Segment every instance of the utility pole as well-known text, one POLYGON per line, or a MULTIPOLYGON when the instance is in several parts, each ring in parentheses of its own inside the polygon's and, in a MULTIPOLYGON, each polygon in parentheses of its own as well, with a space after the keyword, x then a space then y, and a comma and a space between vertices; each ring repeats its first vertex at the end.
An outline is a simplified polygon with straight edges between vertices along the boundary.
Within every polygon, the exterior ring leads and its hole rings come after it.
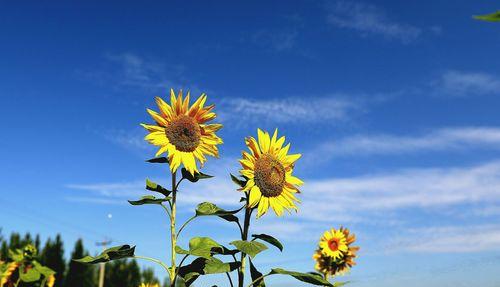
MULTIPOLYGON (((104 283, 105 267, 105 263, 100 263, 99 280, 99 287, 104 287, 104 283)), ((96 246, 102 246, 103 250, 107 249, 106 248, 106 246, 110 245, 112 241, 110 240, 105 240, 101 242, 96 242, 96 246)))

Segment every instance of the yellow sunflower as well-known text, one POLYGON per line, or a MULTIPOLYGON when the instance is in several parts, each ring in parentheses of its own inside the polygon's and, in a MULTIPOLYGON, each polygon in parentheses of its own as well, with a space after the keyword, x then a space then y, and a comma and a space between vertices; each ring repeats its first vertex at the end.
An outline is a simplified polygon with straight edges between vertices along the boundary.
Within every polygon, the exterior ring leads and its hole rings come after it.
POLYGON ((333 258, 334 259, 338 259, 343 257, 343 253, 347 252, 348 248, 347 239, 344 233, 340 230, 341 229, 337 230, 333 228, 329 231, 326 231, 323 235, 320 240, 319 247, 320 245, 321 250, 325 255, 333 258))
POLYGON ((250 152, 242 152, 242 158, 240 161, 242 168, 239 173, 248 180, 243 190, 249 193, 249 206, 252 207, 258 206, 257 218, 266 213, 270 206, 278 216, 282 216, 284 208, 290 212, 291 209, 297 210, 295 203, 300 201, 295 197, 295 193, 299 193, 298 186, 304 184, 300 179, 292 175, 294 164, 301 156, 301 154, 288 154, 290 147, 290 143, 283 147, 285 141, 285 137, 278 138, 276 129, 272 137, 268 133, 258 129, 258 140, 250 136, 245 140, 250 152))
POLYGON ((142 283, 141 283, 141 285, 137 287, 159 287, 159 284, 142 283))
POLYGON ((341 227, 340 230, 344 235, 346 239, 346 243, 348 247, 347 252, 344 252, 342 258, 335 259, 332 257, 325 255, 321 248, 317 249, 314 254, 313 258, 316 262, 315 269, 324 274, 332 276, 344 274, 346 272, 353 266, 357 263, 353 262, 357 255, 356 253, 359 249, 359 247, 350 245, 355 241, 355 234, 350 233, 348 229, 341 227))
POLYGON ((190 93, 183 99, 182 91, 178 92, 177 99, 173 90, 170 90, 170 104, 168 104, 162 99, 156 96, 156 102, 159 108, 160 113, 147 109, 148 112, 156 122, 157 125, 141 124, 149 133, 145 138, 149 143, 160 147, 156 154, 158 156, 166 152, 168 156, 171 171, 175 172, 181 164, 193 175, 198 171, 196 159, 202 167, 206 160, 205 155, 209 155, 214 157, 218 157, 218 150, 217 145, 223 142, 215 133, 223 126, 220 124, 206 124, 217 117, 213 111, 214 105, 205 106, 207 96, 203 93, 190 107, 190 93))

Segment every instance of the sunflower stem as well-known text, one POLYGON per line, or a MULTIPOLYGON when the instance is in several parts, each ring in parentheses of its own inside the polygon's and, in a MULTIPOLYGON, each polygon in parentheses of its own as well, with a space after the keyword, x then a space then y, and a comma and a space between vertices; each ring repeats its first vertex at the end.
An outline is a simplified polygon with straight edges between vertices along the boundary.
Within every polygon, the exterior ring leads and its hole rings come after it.
MULTIPOLYGON (((244 222, 243 230, 242 235, 242 239, 243 241, 247 241, 248 235, 248 231, 249 229, 252 210, 253 209, 249 207, 249 196, 250 195, 246 194, 246 204, 244 222)), ((244 286, 245 264, 246 266, 245 261, 246 254, 242 252, 241 255, 241 264, 238 275, 239 283, 238 287, 242 287, 244 286)))
POLYGON ((171 261, 170 278, 171 286, 175 286, 176 272, 176 254, 175 249, 177 237, 175 226, 176 220, 176 203, 177 189, 176 176, 176 172, 172 172, 172 190, 171 213, 170 223, 171 243, 171 261))

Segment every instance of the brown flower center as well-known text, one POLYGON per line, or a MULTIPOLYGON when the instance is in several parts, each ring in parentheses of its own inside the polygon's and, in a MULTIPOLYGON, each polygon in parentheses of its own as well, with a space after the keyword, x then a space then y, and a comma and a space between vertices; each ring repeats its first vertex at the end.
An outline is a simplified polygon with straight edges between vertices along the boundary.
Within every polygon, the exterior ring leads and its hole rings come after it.
POLYGON ((267 197, 274 197, 278 196, 282 193, 285 182, 285 169, 281 163, 271 155, 267 154, 264 154, 256 160, 255 165, 254 177, 255 183, 259 188, 262 194, 267 197))
POLYGON ((186 115, 181 115, 172 121, 165 129, 165 133, 169 141, 180 151, 187 152, 191 152, 195 150, 198 146, 200 142, 201 135, 201 131, 199 126, 196 121, 192 118, 186 115))
POLYGON ((338 240, 337 238, 333 238, 328 241, 328 246, 331 251, 337 251, 338 249, 338 240))

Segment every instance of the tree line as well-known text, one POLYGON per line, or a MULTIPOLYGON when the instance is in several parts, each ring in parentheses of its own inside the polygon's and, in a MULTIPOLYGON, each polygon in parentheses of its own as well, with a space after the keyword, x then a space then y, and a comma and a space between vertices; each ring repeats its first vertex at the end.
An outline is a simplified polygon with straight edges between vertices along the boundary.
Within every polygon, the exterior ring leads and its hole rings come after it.
MULTIPOLYGON (((63 241, 59 233, 53 238, 49 238, 42 244, 39 235, 33 236, 29 233, 22 235, 16 232, 11 233, 8 237, 3 236, 0 229, 0 261, 9 261, 9 250, 21 249, 28 244, 34 245, 38 251, 38 259, 41 264, 50 268, 56 272, 56 281, 54 287, 94 287, 98 286, 99 272, 99 266, 86 265, 72 261, 72 259, 79 259, 89 254, 83 243, 83 239, 78 239, 73 247, 69 260, 66 260, 64 255, 65 249, 63 241)), ((122 260, 116 261, 106 264, 104 282, 104 287, 137 287, 142 283, 160 283, 160 280, 155 276, 153 268, 141 268, 135 259, 130 260, 122 260)))

